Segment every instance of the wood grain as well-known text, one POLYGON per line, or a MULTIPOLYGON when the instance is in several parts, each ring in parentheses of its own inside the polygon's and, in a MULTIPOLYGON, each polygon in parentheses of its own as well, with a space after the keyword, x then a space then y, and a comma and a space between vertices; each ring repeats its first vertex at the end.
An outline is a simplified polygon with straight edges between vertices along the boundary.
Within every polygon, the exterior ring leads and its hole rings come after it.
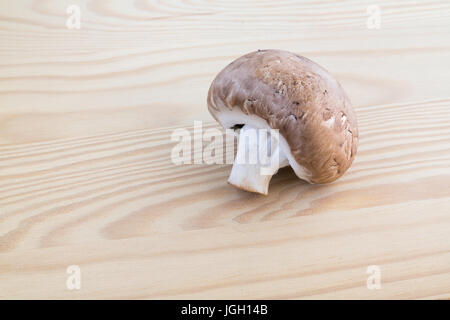
POLYGON ((279 298, 450 299, 450 97, 447 89, 450 78, 450 4, 446 1, 376 1, 382 10, 380 30, 366 28, 366 8, 373 2, 233 1, 22 1, 0 2, 0 299, 27 298, 137 298, 279 298), (238 191, 226 183, 231 165, 174 165, 171 160, 171 134, 176 127, 192 130, 193 120, 204 120, 204 128, 219 128, 206 111, 206 93, 213 76, 232 59, 257 48, 280 48, 304 54, 327 68, 340 81, 354 103, 360 127, 360 147, 354 164, 342 178, 330 185, 309 185, 297 179, 290 168, 283 169, 273 178, 268 197, 238 191), (74 3, 82 7, 81 30, 69 30, 65 27, 67 6, 74 3), (66 289, 66 267, 79 264, 82 274, 82 290, 66 289), (381 290, 368 290, 366 268, 377 264, 381 270, 381 290))

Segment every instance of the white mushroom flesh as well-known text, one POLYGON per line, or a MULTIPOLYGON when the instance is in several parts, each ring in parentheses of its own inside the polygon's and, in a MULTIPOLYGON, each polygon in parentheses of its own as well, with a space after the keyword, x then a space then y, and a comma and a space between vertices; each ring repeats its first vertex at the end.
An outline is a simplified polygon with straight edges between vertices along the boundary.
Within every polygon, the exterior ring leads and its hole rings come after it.
MULTIPOLYGON (((244 190, 260 193, 268 195, 268 186, 272 176, 276 173, 275 169, 271 175, 260 175, 261 169, 267 168, 259 164, 249 165, 237 164, 235 160, 228 182, 231 184, 244 190), (251 186, 251 191, 247 186, 251 186)), ((245 114, 239 108, 235 108, 227 112, 220 112, 216 114, 217 120, 226 128, 231 128, 237 124, 246 124, 241 129, 241 133, 246 130, 253 128, 258 130, 265 129, 270 131, 271 128, 267 122, 261 118, 254 115, 245 114)), ((274 149, 278 148, 279 165, 277 169, 290 165, 298 177, 310 183, 311 173, 305 168, 296 162, 295 159, 285 138, 280 133, 277 145, 274 149)), ((238 141, 238 148, 236 158, 238 154, 246 154, 246 145, 240 141, 242 137, 241 134, 238 141)), ((276 154, 272 154, 271 161, 276 158, 276 154)), ((262 146, 257 146, 258 150, 262 150, 262 146)))
POLYGON ((248 191, 255 192, 267 195, 270 181, 273 175, 281 168, 289 165, 289 162, 279 143, 279 139, 266 129, 259 129, 247 124, 242 127, 240 131, 237 153, 228 182, 237 187, 248 191))

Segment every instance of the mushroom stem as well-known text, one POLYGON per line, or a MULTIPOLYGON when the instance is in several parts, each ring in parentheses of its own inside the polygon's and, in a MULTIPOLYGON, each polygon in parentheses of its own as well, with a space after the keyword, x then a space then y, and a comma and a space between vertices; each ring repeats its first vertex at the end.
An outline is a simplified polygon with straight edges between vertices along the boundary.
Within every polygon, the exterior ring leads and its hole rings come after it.
POLYGON ((235 159, 228 181, 232 185, 247 191, 267 195, 270 181, 273 175, 277 172, 279 168, 289 165, 286 155, 280 148, 279 137, 266 129, 258 129, 249 125, 244 125, 240 131, 237 153, 235 159))

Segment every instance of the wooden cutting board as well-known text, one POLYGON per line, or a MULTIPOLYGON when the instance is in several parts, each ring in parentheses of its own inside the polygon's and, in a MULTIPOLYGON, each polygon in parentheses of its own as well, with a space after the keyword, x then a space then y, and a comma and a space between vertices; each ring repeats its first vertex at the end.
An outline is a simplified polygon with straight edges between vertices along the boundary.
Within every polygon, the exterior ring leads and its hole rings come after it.
POLYGON ((313 2, 291 1, 39 1, 20 0, 0 2, 0 299, 104 298, 175 299, 219 298, 346 299, 450 298, 450 3, 446 1, 375 1, 330 1, 313 2), (339 80, 354 104, 360 126, 360 145, 354 166, 339 180, 329 185, 309 185, 297 179, 290 168, 281 169, 271 183, 268 197, 244 192, 225 183, 232 166, 225 164, 174 165, 171 160, 171 135, 176 128, 191 130, 195 120, 203 121, 204 128, 219 128, 206 109, 206 95, 211 80, 227 64, 244 53, 263 48, 279 48, 305 55, 323 66, 339 80), (80 28, 75 24, 79 8, 80 28))

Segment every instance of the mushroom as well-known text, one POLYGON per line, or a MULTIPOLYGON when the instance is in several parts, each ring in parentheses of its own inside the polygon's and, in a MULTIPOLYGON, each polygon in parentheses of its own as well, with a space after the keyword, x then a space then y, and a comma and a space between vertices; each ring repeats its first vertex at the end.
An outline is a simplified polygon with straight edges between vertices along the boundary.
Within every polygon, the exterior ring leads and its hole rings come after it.
POLYGON ((279 50, 259 50, 245 55, 237 59, 224 68, 214 79, 209 89, 207 101, 209 112, 225 128, 241 128, 236 157, 228 182, 241 189, 267 195, 270 180, 279 168, 290 165, 299 178, 310 183, 330 183, 341 177, 350 166, 356 154, 358 143, 358 134, 357 121, 349 99, 338 82, 323 68, 309 59, 290 52, 279 50), (278 141, 270 148, 259 140, 246 142, 247 130, 276 129, 279 134, 278 141), (238 158, 244 159, 248 151, 264 149, 270 150, 268 155, 272 170, 267 174, 261 174, 262 164, 259 160, 255 163, 237 162, 238 158))

